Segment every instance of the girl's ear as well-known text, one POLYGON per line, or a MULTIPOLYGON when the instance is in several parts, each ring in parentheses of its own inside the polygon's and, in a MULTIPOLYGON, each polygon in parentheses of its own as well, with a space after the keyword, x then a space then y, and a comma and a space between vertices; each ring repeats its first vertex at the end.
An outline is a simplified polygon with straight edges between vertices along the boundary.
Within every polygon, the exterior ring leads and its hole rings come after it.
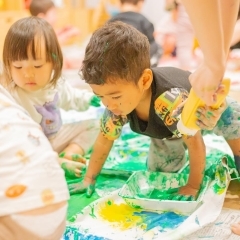
POLYGON ((139 82, 140 83, 140 87, 144 90, 145 90, 149 89, 152 83, 153 77, 152 70, 148 68, 144 70, 139 82))

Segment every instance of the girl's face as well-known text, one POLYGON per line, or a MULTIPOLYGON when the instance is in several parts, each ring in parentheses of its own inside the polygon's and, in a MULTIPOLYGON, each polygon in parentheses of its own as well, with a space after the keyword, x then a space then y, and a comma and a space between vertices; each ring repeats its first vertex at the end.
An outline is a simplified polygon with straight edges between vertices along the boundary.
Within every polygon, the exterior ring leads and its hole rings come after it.
POLYGON ((31 53, 30 49, 28 49, 28 59, 26 60, 13 61, 10 65, 12 79, 17 86, 27 91, 32 92, 36 91, 43 88, 50 82, 53 66, 51 62, 47 62, 46 60, 45 43, 43 38, 39 39, 35 39, 37 44, 36 45, 36 59, 34 59, 31 53))

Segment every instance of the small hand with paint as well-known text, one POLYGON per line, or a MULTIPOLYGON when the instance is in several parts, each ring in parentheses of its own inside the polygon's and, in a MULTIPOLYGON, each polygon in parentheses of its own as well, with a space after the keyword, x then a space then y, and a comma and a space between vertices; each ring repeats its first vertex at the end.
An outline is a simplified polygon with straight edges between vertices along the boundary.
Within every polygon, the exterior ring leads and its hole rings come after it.
POLYGON ((185 199, 187 199, 187 201, 192 201, 196 200, 196 199, 198 195, 199 189, 194 188, 190 185, 186 184, 188 185, 182 186, 184 187, 179 188, 178 194, 182 196, 183 196, 182 200, 185 199))
POLYGON ((86 192, 86 195, 87 197, 91 197, 94 192, 95 188, 95 181, 88 182, 88 180, 85 180, 84 178, 84 180, 78 183, 73 183, 68 185, 68 190, 69 188, 70 195, 75 194, 82 193, 86 192))
POLYGON ((96 107, 97 107, 101 106, 101 102, 100 98, 95 95, 91 98, 90 103, 90 105, 96 107))
POLYGON ((206 130, 211 130, 215 127, 223 112, 226 110, 227 106, 227 104, 225 100, 222 105, 217 109, 214 109, 208 106, 200 107, 197 109, 196 114, 197 119, 198 119, 196 123, 201 129, 206 130))
POLYGON ((61 166, 64 171, 66 176, 72 178, 81 177, 84 172, 85 174, 86 166, 85 164, 80 162, 76 162, 68 160, 61 158, 59 158, 59 161, 61 166))
POLYGON ((159 193, 158 192, 157 199, 165 200, 182 201, 193 201, 195 198, 191 192, 190 194, 190 191, 185 192, 185 191, 182 192, 181 190, 183 187, 179 188, 176 188, 168 189, 159 193))

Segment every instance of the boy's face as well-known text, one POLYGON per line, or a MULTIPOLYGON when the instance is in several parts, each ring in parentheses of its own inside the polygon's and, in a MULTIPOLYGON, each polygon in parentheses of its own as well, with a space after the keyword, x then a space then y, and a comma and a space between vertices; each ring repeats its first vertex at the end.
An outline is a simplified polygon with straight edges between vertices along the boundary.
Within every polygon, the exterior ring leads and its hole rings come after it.
POLYGON ((90 84, 90 86, 95 94, 99 97, 101 98, 102 102, 106 108, 116 115, 122 115, 124 116, 132 112, 140 103, 142 99, 144 92, 144 90, 140 83, 137 86, 135 83, 131 83, 121 80, 115 82, 117 82, 118 83, 113 83, 109 82, 102 85, 90 84))

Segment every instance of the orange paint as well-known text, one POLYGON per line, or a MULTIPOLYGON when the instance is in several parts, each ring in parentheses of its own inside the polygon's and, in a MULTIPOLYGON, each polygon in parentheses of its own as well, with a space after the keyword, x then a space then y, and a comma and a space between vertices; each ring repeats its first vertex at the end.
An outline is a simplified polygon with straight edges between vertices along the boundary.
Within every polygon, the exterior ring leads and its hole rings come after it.
POLYGON ((14 185, 8 188, 5 192, 5 196, 9 198, 14 198, 18 197, 24 193, 27 188, 25 185, 17 184, 15 185, 14 185))

